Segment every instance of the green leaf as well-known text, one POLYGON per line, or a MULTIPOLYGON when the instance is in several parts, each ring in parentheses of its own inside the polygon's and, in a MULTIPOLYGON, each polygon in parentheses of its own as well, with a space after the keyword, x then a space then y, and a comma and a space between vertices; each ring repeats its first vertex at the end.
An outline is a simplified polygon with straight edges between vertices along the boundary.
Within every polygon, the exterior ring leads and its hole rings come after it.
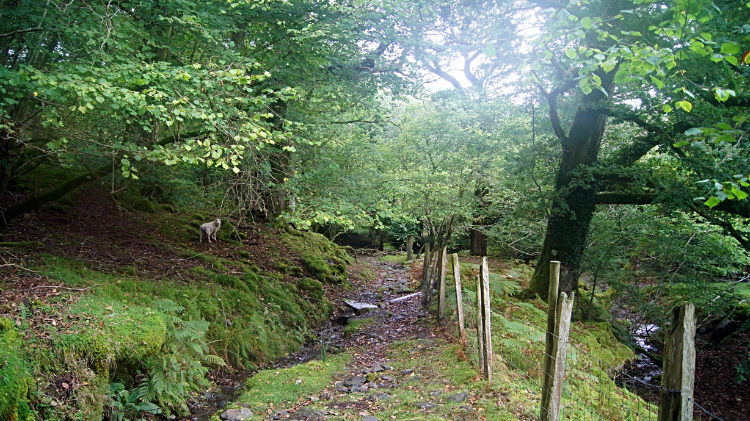
POLYGON ((747 198, 748 196, 749 195, 745 192, 736 188, 737 187, 733 187, 732 189, 732 193, 735 195, 738 200, 743 200, 747 198))
POLYGON ((737 66, 739 65, 739 61, 738 61, 737 57, 733 56, 726 56, 724 57, 725 61, 726 61, 731 64, 737 66))
POLYGON ((620 68, 616 73, 614 79, 615 83, 622 83, 626 81, 629 75, 629 73, 626 69, 622 68, 620 68))
POLYGON ((730 42, 722 44, 721 49, 721 53, 724 54, 736 54, 740 52, 740 45, 736 43, 732 42, 730 42))
POLYGON ((687 141, 678 141, 680 142, 676 142, 673 146, 677 148, 685 146, 689 144, 691 142, 687 141))
POLYGON ((575 59, 577 55, 575 51, 574 50, 570 48, 566 48, 565 51, 566 56, 571 59, 575 59))
POLYGON ((593 24, 591 18, 587 17, 585 17, 580 20, 582 26, 587 29, 591 29, 593 26, 593 24))
POLYGON ((700 128, 689 128, 685 133, 685 135, 690 136, 698 135, 703 133, 703 130, 700 128))
POLYGON ((685 100, 681 101, 677 101, 676 106, 677 108, 681 108, 687 112, 689 112, 692 110, 693 106, 689 101, 683 101, 685 100))
POLYGON ((601 66, 604 71, 608 73, 613 70, 616 66, 617 65, 617 61, 613 58, 609 58, 609 59, 602 63, 601 66))
POLYGON ((665 113, 669 113, 673 110, 671 106, 667 104, 663 105, 662 109, 665 113))
POLYGON ((487 45, 483 50, 484 54, 488 57, 495 57, 497 53, 496 52, 495 48, 491 45, 487 45))
POLYGON ((707 200, 704 204, 710 208, 712 208, 716 206, 722 202, 717 198, 712 196, 712 197, 707 200))
POLYGON ((651 79, 654 84, 656 84, 659 89, 662 89, 664 85, 663 81, 653 76, 650 76, 651 79))

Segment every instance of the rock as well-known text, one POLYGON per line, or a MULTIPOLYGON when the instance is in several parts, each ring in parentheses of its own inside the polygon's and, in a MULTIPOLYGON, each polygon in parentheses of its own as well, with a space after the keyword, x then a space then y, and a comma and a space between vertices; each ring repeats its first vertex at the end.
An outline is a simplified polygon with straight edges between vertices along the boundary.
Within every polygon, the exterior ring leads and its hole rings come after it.
POLYGON ((407 370, 402 370, 401 374, 408 375, 414 372, 414 370, 412 369, 405 369, 407 370))
POLYGON ((342 393, 348 393, 350 392, 349 388, 342 386, 338 387, 336 387, 336 391, 342 393))
POLYGON ((296 413, 292 415, 291 420, 316 421, 326 420, 325 414, 319 411, 314 410, 307 407, 303 407, 298 409, 296 413))
POLYGON ((442 391, 440 390, 434 390, 429 393, 431 397, 432 396, 438 396, 442 394, 442 391))
POLYGON ((389 399, 391 396, 389 394, 385 393, 378 393, 371 396, 376 400, 380 400, 389 399))
POLYGON ((384 375, 385 376, 381 376, 380 378, 385 381, 389 381, 391 382, 395 380, 394 378, 390 376, 384 375))
POLYGON ((362 421, 381 421, 377 418, 372 416, 365 416, 362 421))
POLYGON ((356 302, 351 300, 343 300, 345 304, 359 311, 367 309, 377 309, 378 307, 379 306, 367 303, 356 302))
POLYGON ((427 402, 419 402, 415 405, 420 409, 427 410, 437 407, 435 404, 427 402))
POLYGON ((223 412, 220 416, 221 420, 232 421, 237 421, 250 420, 253 415, 249 409, 245 408, 239 409, 230 409, 223 412))
POLYGON ((349 379, 346 379, 343 383, 344 386, 358 386, 363 384, 366 382, 366 378, 362 376, 356 376, 349 379))
POLYGON ((360 392, 365 392, 370 388, 366 385, 361 385, 359 386, 354 386, 351 388, 351 392, 353 393, 360 392))
POLYGON ((383 366, 379 365, 374 365, 374 366, 364 369, 363 372, 365 374, 376 373, 380 372, 385 371, 385 368, 383 366))
POLYGON ((464 392, 463 392, 447 397, 447 401, 455 403, 461 403, 465 401, 468 397, 468 393, 464 392))

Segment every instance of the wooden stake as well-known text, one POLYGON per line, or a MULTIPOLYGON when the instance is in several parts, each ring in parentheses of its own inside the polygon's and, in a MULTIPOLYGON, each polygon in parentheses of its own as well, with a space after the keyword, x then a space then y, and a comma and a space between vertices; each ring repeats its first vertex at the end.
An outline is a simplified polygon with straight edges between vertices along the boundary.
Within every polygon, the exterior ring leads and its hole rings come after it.
POLYGON ((491 313, 490 304, 491 300, 490 296, 489 275, 487 257, 483 257, 482 265, 480 270, 482 278, 483 288, 483 315, 485 358, 485 377, 489 384, 492 380, 492 356, 493 352, 492 348, 491 327, 491 313))
POLYGON ((476 300, 477 306, 476 310, 477 318, 477 335, 479 359, 479 366, 481 371, 485 372, 485 359, 486 361, 484 342, 484 323, 482 299, 483 295, 483 286, 482 277, 481 273, 477 277, 477 286, 476 291, 477 295, 476 300))
POLYGON ((406 245, 407 257, 407 261, 411 261, 413 258, 413 252, 414 236, 412 235, 408 235, 407 238, 406 245))
POLYGON ((549 420, 550 399, 553 390, 554 370, 554 345, 555 339, 554 335, 556 322, 559 281, 560 265, 560 261, 550 261, 550 279, 548 293, 548 305, 547 316, 546 339, 544 359, 543 363, 542 382, 541 411, 540 417, 542 421, 549 420))
POLYGON ((445 310, 445 298, 446 282, 447 260, 447 246, 442 249, 442 253, 440 255, 439 278, 439 283, 438 316, 438 320, 442 320, 444 316, 445 310))
POLYGON ((455 252, 452 256, 453 273, 456 293, 456 297, 458 318, 459 337, 459 341, 462 347, 466 348, 467 344, 466 331, 465 333, 462 297, 462 286, 460 274, 460 268, 458 256, 455 252))
POLYGON ((667 330, 665 339, 663 375, 659 403, 658 421, 691 421, 693 412, 692 397, 693 399, 695 371, 695 350, 694 341, 696 329, 695 320, 695 307, 693 303, 688 303, 673 310, 673 320, 671 325, 667 330))
POLYGON ((427 299, 430 280, 429 276, 430 262, 431 255, 430 250, 430 243, 424 243, 424 251, 423 270, 421 282, 421 288, 423 293, 422 300, 423 304, 427 304, 427 299))

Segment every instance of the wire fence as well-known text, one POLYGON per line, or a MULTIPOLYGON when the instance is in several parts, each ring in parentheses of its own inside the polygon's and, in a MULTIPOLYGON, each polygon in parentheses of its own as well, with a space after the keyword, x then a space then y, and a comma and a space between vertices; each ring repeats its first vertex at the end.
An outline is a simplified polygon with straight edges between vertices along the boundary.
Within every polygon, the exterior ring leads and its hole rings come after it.
MULTIPOLYGON (((660 391, 683 394, 693 406, 695 419, 725 421, 719 416, 707 410, 684 392, 675 390, 669 390, 636 377, 619 367, 615 367, 592 354, 585 344, 569 341, 567 345, 566 369, 561 402, 559 420, 600 421, 656 421, 658 417, 658 405, 639 396, 638 391, 652 390, 652 400, 657 402, 660 391)), ((529 322, 529 318, 514 317, 514 310, 542 313, 539 309, 531 310, 509 305, 504 310, 492 309, 493 336, 499 338, 492 344, 497 357, 493 360, 493 368, 504 375, 497 377, 500 382, 513 385, 507 393, 511 397, 524 403, 505 407, 508 411, 525 420, 539 420, 544 376, 554 376, 544 369, 546 335, 557 336, 539 325, 529 322)), ((543 321, 538 313, 532 320, 537 319, 540 325, 543 321)))

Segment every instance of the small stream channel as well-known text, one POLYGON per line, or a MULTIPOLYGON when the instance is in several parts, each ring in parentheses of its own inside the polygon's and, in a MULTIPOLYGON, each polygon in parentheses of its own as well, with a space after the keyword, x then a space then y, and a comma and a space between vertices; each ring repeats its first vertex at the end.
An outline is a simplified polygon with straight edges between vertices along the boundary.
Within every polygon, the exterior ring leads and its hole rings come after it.
MULTIPOLYGON (((314 334, 318 341, 305 343, 298 351, 264 366, 260 369, 272 369, 285 368, 311 361, 325 352, 332 354, 343 352, 350 344, 350 338, 343 335, 343 327, 347 324, 349 319, 357 316, 357 312, 353 309, 341 307, 333 319, 317 329, 314 334)), ((189 403, 191 414, 189 420, 194 421, 208 421, 210 417, 232 402, 239 398, 243 391, 243 386, 257 371, 241 371, 226 375, 222 375, 216 380, 217 386, 209 388, 202 397, 195 399, 189 403)), ((355 301, 373 303, 381 301, 374 291, 361 290, 355 297, 348 297, 355 301)), ((390 268, 390 277, 381 271, 380 276, 394 283, 394 291, 398 291, 399 287, 403 287, 404 282, 397 280, 393 273, 404 271, 404 269, 390 268)), ((382 266, 392 266, 387 263, 378 262, 380 270, 384 270, 382 266)))
MULTIPOLYGON (((658 365, 647 355, 641 352, 636 352, 636 359, 625 366, 624 370, 627 376, 621 379, 619 383, 631 390, 637 391, 639 395, 650 400, 654 391, 657 390, 661 383, 662 368, 658 365)), ((634 341, 642 349, 652 353, 658 353, 659 351, 654 345, 652 337, 660 328, 654 324, 644 324, 631 333, 634 341)))
MULTIPOLYGON (((303 345, 298 351, 265 366, 261 369, 270 369, 285 368, 311 361, 321 354, 321 345, 323 345, 328 353, 337 353, 343 351, 346 346, 341 327, 349 317, 354 315, 353 311, 346 314, 340 315, 333 321, 327 323, 314 332, 319 342, 310 342, 303 345)), ((193 421, 208 421, 211 416, 239 397, 243 391, 242 386, 258 371, 240 371, 227 375, 223 375, 220 384, 207 390, 202 397, 190 402, 191 415, 189 419, 193 421)))

